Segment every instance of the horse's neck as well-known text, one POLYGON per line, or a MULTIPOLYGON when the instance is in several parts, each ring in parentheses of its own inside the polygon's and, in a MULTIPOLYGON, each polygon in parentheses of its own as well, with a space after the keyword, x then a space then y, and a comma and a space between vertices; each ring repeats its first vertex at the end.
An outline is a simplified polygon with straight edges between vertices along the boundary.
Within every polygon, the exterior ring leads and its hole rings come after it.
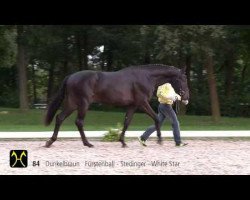
POLYGON ((165 83, 169 83, 178 76, 178 73, 174 71, 167 70, 165 71, 160 71, 150 72, 150 78, 155 88, 165 83))

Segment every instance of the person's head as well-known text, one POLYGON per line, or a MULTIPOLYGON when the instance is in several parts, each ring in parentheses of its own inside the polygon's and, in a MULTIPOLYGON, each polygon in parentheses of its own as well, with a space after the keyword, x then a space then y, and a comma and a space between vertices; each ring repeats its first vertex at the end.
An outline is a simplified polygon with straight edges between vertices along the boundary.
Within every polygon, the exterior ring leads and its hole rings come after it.
POLYGON ((182 100, 186 101, 187 100, 188 102, 189 98, 189 90, 187 82, 186 71, 186 67, 185 67, 181 69, 179 74, 176 78, 171 81, 171 84, 175 91, 177 93, 181 96, 182 100))

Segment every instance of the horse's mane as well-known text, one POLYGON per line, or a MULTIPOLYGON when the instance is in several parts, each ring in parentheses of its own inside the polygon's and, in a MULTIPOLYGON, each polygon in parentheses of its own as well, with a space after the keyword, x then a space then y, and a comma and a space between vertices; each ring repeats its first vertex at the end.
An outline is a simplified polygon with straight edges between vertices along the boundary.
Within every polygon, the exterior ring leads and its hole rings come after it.
POLYGON ((121 69, 121 71, 134 70, 148 70, 152 71, 153 70, 164 70, 168 69, 169 70, 179 70, 179 68, 175 68, 177 67, 161 64, 146 64, 148 65, 143 65, 131 66, 121 69))

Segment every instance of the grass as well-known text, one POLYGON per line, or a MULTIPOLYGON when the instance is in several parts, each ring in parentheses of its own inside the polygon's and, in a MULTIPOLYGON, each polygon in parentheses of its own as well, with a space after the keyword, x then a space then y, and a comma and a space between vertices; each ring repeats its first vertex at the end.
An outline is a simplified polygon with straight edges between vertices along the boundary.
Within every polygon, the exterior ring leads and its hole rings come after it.
MULTIPOLYGON (((53 130, 54 126, 54 120, 50 126, 46 127, 43 124, 43 119, 45 115, 45 110, 30 110, 26 112, 21 112, 17 109, 9 108, 0 108, 0 131, 49 131, 53 130)), ((220 123, 213 123, 210 116, 178 116, 180 122, 181 130, 250 130, 250 122, 249 118, 236 118, 222 117, 220 123)), ((114 127, 119 123, 123 123, 125 113, 119 112, 88 111, 85 121, 85 130, 89 131, 94 130, 108 130, 112 127, 114 127)), ((149 126, 153 124, 153 120, 143 113, 136 113, 134 116, 130 126, 128 130, 145 130, 149 126)), ((61 128, 62 131, 73 131, 77 130, 77 129, 74 123, 76 116, 76 111, 70 117, 66 119, 61 128)), ((167 122, 163 125, 162 130, 171 130, 171 125, 167 122)))

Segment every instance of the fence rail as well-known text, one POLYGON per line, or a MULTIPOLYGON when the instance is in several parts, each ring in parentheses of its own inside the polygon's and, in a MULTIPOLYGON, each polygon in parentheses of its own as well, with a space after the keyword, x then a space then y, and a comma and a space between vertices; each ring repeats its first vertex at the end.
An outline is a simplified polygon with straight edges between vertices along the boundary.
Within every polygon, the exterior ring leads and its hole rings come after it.
MULTIPOLYGON (((250 131, 246 130, 248 131, 182 131, 181 134, 182 137, 250 137, 250 131)), ((47 138, 51 137, 53 132, 52 131, 48 131, 46 132, 0 132, 0 139, 8 139, 15 138, 19 139, 32 138, 47 138)), ((60 131, 58 137, 59 138, 80 138, 80 136, 79 132, 75 131, 60 131)), ((85 131, 86 136, 89 137, 97 137, 95 138, 103 137, 106 132, 107 134, 107 131, 85 131)), ((143 130, 141 131, 127 131, 126 133, 126 137, 137 137, 141 135, 144 131, 143 130)), ((168 137, 172 138, 173 136, 172 131, 162 131, 162 136, 164 137, 168 137)), ((156 137, 156 132, 154 132, 151 137, 156 137)))

